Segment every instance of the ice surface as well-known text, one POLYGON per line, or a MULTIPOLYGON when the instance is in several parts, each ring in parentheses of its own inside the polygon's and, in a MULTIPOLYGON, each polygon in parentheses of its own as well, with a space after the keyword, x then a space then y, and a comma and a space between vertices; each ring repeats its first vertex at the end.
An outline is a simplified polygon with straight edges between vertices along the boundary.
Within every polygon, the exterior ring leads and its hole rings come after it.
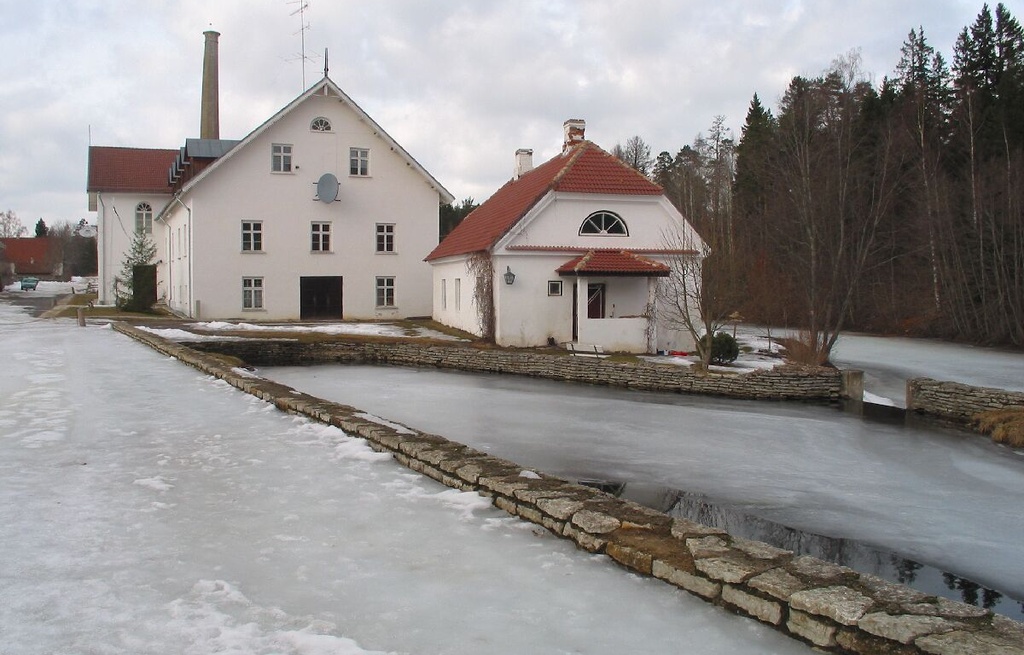
POLYGON ((335 400, 424 431, 436 433, 534 469, 565 477, 651 484, 701 494, 750 514, 810 533, 851 539, 892 551, 1024 599, 1024 569, 1020 565, 1024 528, 1019 509, 1024 505, 1024 457, 983 437, 948 429, 929 429, 873 422, 827 407, 637 392, 511 376, 485 375, 392 367, 318 366, 261 369, 261 374, 317 396, 335 400))
POLYGON ((405 469, 334 428, 295 418, 102 327, 79 328, 68 320, 34 321, 11 307, 0 307, 0 539, 0 631, 3 651, 23 655, 50 653, 134 653, 334 655, 338 653, 809 653, 810 649, 749 620, 741 619, 654 580, 641 578, 495 509, 481 496, 451 490, 405 469))

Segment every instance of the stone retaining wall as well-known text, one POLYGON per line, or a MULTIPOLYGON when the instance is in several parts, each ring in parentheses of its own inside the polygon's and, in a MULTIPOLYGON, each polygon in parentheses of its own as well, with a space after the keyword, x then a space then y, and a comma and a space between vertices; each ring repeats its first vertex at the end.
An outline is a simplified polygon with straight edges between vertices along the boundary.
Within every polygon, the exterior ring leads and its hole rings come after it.
POLYGON ((972 423, 974 416, 982 412, 1015 407, 1024 408, 1024 392, 1014 392, 996 388, 976 387, 959 383, 941 381, 925 378, 916 378, 907 381, 907 410, 930 415, 965 424, 972 423))
POLYGON ((193 349, 230 355, 256 366, 299 365, 321 363, 382 364, 445 368, 476 372, 491 372, 629 388, 638 390, 706 394, 758 400, 795 400, 830 402, 846 397, 843 375, 836 369, 789 366, 743 374, 694 373, 688 367, 649 363, 619 363, 597 358, 501 349, 482 349, 466 346, 451 346, 353 341, 308 343, 279 340, 240 340, 236 341, 208 341, 189 343, 193 349))
POLYGON ((761 543, 732 537, 724 531, 666 515, 594 489, 537 473, 436 435, 419 432, 366 414, 354 408, 320 399, 228 366, 215 357, 126 325, 115 323, 115 329, 287 411, 313 418, 364 438, 376 450, 392 453, 397 461, 448 486, 490 496, 495 506, 571 540, 588 552, 603 553, 628 570, 659 579, 727 609, 752 618, 825 651, 837 653, 963 655, 996 653, 1024 655, 1024 625, 980 608, 936 597, 843 567, 761 543))

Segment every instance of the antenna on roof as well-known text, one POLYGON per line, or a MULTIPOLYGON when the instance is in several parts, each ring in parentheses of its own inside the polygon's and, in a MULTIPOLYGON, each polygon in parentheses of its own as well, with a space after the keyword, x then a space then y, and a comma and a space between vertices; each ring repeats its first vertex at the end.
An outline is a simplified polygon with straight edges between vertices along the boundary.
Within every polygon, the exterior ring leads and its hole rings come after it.
POLYGON ((300 60, 302 64, 302 89, 306 90, 305 68, 306 62, 312 59, 305 54, 305 32, 310 29, 310 24, 306 22, 304 15, 309 6, 308 0, 286 0, 286 4, 291 5, 298 5, 298 8, 290 13, 290 16, 300 15, 300 29, 292 35, 300 34, 300 53, 288 61, 300 60))
POLYGON ((324 59, 324 78, 328 77, 329 66, 328 65, 328 50, 329 49, 325 48, 324 59))

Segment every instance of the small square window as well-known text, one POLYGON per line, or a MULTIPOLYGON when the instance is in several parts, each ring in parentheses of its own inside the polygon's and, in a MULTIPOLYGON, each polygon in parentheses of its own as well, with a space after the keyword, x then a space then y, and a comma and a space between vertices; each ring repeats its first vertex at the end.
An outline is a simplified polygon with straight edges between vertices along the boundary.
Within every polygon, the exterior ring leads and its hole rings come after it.
POLYGON ((243 309, 262 309, 264 305, 263 290, 263 277, 242 277, 243 289, 243 309))
POLYGON ((369 149, 361 148, 350 148, 350 176, 369 176, 369 149))
POLYGON ((241 248, 243 252, 260 252, 263 250, 262 245, 262 221, 242 221, 241 226, 241 240, 242 238, 241 248))
POLYGON ((563 284, 561 280, 554 280, 552 281, 548 281, 548 296, 562 296, 563 288, 563 284))
POLYGON ((376 277, 376 305, 379 307, 395 307, 395 281, 394 277, 376 277))
POLYGON ((292 172, 292 144, 272 144, 272 172, 292 172))
POLYGON ((330 239, 331 223, 313 222, 311 230, 311 250, 314 252, 330 252, 331 246, 330 239))
POLYGON ((381 253, 395 253, 395 248, 394 240, 395 234, 395 224, 376 224, 376 252, 381 253))

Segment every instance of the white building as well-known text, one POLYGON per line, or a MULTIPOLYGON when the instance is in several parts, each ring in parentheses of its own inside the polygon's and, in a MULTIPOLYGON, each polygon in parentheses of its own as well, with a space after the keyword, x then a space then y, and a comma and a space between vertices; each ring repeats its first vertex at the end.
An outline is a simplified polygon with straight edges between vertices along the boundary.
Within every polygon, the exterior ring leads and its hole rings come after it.
POLYGON ((453 200, 449 192, 326 76, 239 142, 220 139, 208 97, 211 39, 216 63, 216 33, 208 32, 204 87, 203 139, 189 139, 180 150, 143 150, 119 148, 90 148, 89 193, 100 227, 101 302, 112 302, 113 281, 136 228, 150 231, 157 246, 157 292, 171 310, 191 318, 264 320, 401 318, 431 314, 430 270, 423 259, 438 242, 439 204, 453 200))
POLYGON ((571 119, 565 123, 563 153, 533 169, 531 150, 517 150, 514 177, 456 227, 426 258, 433 267, 434 298, 433 316, 436 321, 493 340, 501 346, 526 347, 568 342, 600 346, 608 351, 651 352, 658 350, 693 350, 693 338, 659 310, 658 289, 662 279, 679 273, 682 265, 698 274, 686 283, 699 285, 699 264, 704 254, 704 242, 664 195, 662 188, 584 138, 585 122, 571 119))

